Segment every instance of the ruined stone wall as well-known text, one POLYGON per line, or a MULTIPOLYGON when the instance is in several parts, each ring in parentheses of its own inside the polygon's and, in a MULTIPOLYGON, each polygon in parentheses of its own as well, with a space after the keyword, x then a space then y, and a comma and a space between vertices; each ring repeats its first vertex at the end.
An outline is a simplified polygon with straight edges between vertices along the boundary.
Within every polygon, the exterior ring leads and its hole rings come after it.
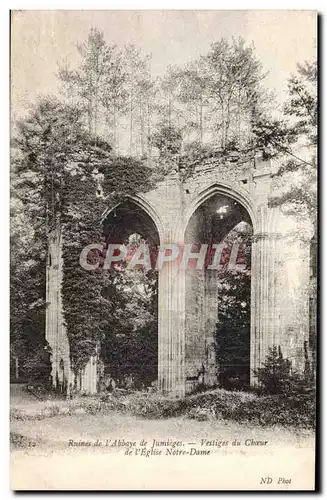
POLYGON ((46 337, 51 349, 51 361, 52 369, 51 374, 53 386, 65 393, 69 389, 72 379, 72 375, 70 363, 70 352, 68 339, 63 317, 62 304, 62 296, 61 292, 62 286, 62 239, 61 228, 58 226, 50 236, 48 246, 48 252, 46 270, 46 337))
MULTIPOLYGON (((196 261, 193 261, 194 265, 188 266, 185 275, 185 364, 186 391, 190 392, 196 388, 200 383, 207 385, 214 385, 217 381, 217 368, 215 356, 215 352, 214 331, 215 333, 218 314, 218 283, 217 274, 213 271, 205 269, 195 269, 196 261)), ((190 244, 193 243, 197 245, 209 242, 204 236, 204 230, 206 222, 204 211, 197 211, 190 220, 186 231, 185 242, 190 244)), ((194 251, 198 250, 195 245, 194 251)))
MULTIPOLYGON (((285 223, 278 209, 273 209, 268 206, 274 166, 257 158, 231 156, 227 158, 213 158, 202 161, 186 170, 175 167, 151 192, 140 194, 133 199, 153 220, 157 227, 161 244, 170 243, 183 244, 185 240, 185 230, 197 208, 211 196, 218 193, 230 197, 242 205, 248 212, 253 226, 251 297, 251 373, 264 362, 269 346, 275 343, 281 345, 284 354, 290 358, 295 366, 303 365, 304 342, 309 339, 309 255, 294 235, 292 245, 285 237, 285 223)), ((214 380, 214 360, 212 345, 216 319, 216 281, 207 274, 189 275, 179 270, 175 264, 168 264, 159 274, 159 297, 158 368, 159 388, 176 396, 185 395, 187 377, 195 376, 204 363, 211 366, 207 379, 214 380)), ((59 263, 60 247, 60 237, 51 242, 48 249, 53 261, 47 265, 47 305, 46 334, 53 351, 53 377, 60 376, 60 360, 63 359, 65 374, 70 373, 69 362, 69 346, 62 318, 59 263)), ((81 385, 92 393, 96 387, 94 380, 96 373, 91 362, 81 385)), ((190 235, 194 240, 198 239, 202 223, 200 219, 189 227, 190 235)))
POLYGON ((51 364, 52 368, 51 375, 53 386, 60 392, 69 395, 73 389, 86 394, 93 394, 97 392, 98 377, 97 374, 98 360, 97 356, 92 356, 85 367, 78 374, 74 374, 71 369, 70 348, 63 314, 62 301, 63 262, 62 255, 62 232, 59 226, 53 232, 49 239, 46 272, 46 338, 51 348, 51 364))

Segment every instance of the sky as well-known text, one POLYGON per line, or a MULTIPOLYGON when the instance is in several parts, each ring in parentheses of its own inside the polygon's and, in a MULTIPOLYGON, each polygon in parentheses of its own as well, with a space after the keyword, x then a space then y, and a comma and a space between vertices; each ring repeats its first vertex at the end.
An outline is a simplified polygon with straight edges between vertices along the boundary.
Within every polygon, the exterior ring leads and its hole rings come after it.
POLYGON ((131 42, 139 47, 146 53, 152 53, 152 73, 154 77, 163 75, 168 65, 182 65, 208 52, 211 43, 223 38, 242 37, 250 43, 254 42, 256 53, 268 75, 266 79, 266 86, 274 90, 279 101, 283 101, 287 87, 287 80, 292 72, 296 71, 297 62, 314 59, 316 52, 316 12, 307 10, 252 10, 245 11, 205 10, 106 10, 37 10, 32 11, 13 11, 12 16, 11 41, 11 106, 14 118, 22 116, 26 113, 27 107, 36 100, 38 95, 58 93, 58 82, 56 76, 58 65, 66 59, 74 66, 79 62, 76 44, 85 40, 91 27, 96 27, 104 32, 107 43, 121 46, 131 42))

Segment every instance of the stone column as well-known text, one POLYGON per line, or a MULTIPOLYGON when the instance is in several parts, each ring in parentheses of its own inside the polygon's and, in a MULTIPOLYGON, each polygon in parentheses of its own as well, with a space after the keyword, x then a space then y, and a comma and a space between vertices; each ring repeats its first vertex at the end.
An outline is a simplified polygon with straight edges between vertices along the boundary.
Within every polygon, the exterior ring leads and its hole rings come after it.
MULTIPOLYGON (((51 348, 52 353, 51 357, 52 371, 51 373, 53 386, 68 394, 72 385, 74 384, 75 378, 71 368, 69 342, 63 316, 62 299, 63 262, 62 255, 62 233, 59 223, 49 238, 48 247, 48 254, 46 272, 46 338, 51 348)), ((97 368, 97 356, 91 356, 88 362, 76 379, 76 389, 88 394, 93 394, 97 392, 97 383, 98 379, 97 368)))
POLYGON ((268 347, 276 343, 276 324, 278 317, 278 311, 276 306, 275 273, 275 249, 276 241, 274 236, 267 233, 258 233, 253 236, 252 251, 251 278, 251 331, 250 354, 250 376, 251 384, 255 384, 256 378, 253 371, 260 367, 265 360, 268 351, 268 347))
POLYGON ((159 289, 158 306, 159 320, 158 343, 158 384, 160 390, 173 396, 182 397, 185 395, 185 368, 184 364, 185 354, 185 272, 181 269, 177 260, 170 262, 164 262, 161 270, 159 270, 159 289))
POLYGON ((89 360, 85 367, 81 371, 81 390, 87 394, 97 394, 97 383, 98 379, 97 368, 97 364, 98 360, 96 355, 94 356, 90 356, 89 360))
POLYGON ((54 387, 60 387, 65 392, 69 392, 72 376, 70 364, 70 350, 62 312, 62 297, 61 293, 62 283, 62 235, 59 223, 56 228, 49 237, 48 246, 48 252, 46 270, 46 317, 45 334, 52 351, 51 359, 52 367, 52 383, 54 387))
POLYGON ((205 311, 205 367, 206 371, 205 378, 205 385, 212 386, 216 384, 218 380, 218 370, 215 345, 215 333, 217 328, 218 316, 218 280, 217 271, 205 269, 205 302, 206 306, 205 311))
POLYGON ((286 238, 281 238, 277 243, 279 246, 279 266, 276 271, 277 297, 280 320, 278 324, 278 342, 282 349, 283 355, 289 359, 296 370, 303 371, 305 364, 305 358, 308 354, 307 350, 309 345, 310 319, 309 308, 310 286, 310 243, 296 238, 293 234, 286 238))
POLYGON ((270 346, 280 346, 284 357, 289 359, 294 367, 300 370, 304 369, 305 351, 305 344, 309 339, 309 257, 308 246, 295 239, 297 236, 270 232, 263 232, 254 234, 252 248, 251 314, 251 383, 256 384, 256 378, 252 370, 259 368, 264 362, 270 346))

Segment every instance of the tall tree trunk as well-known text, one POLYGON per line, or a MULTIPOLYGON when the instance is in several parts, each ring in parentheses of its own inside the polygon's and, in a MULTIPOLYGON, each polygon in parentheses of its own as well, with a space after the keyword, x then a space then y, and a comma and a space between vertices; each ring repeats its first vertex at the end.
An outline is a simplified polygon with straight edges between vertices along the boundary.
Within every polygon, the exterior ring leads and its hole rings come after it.
POLYGON ((200 101, 199 115, 199 120, 200 138, 200 142, 202 145, 203 141, 203 107, 202 98, 200 101))
POLYGON ((132 155, 133 146, 132 148, 133 141, 133 95, 132 90, 131 88, 130 95, 130 138, 129 153, 131 157, 132 155))
POLYGON ((237 122, 237 126, 238 140, 240 146, 241 144, 241 89, 239 89, 238 94, 238 107, 237 122))
POLYGON ((119 132, 118 134, 119 126, 119 115, 116 110, 116 153, 118 156, 120 151, 119 136, 119 132))
POLYGON ((169 127, 171 127, 172 109, 172 101, 170 97, 168 100, 168 119, 169 127))
POLYGON ((141 137, 141 156, 144 157, 145 151, 145 140, 144 142, 145 136, 144 138, 145 134, 144 115, 144 110, 143 97, 141 93, 140 96, 140 106, 141 130, 140 129, 141 137))
POLYGON ((222 119, 221 138, 221 146, 224 150, 225 146, 225 116, 224 103, 221 104, 222 119))
POLYGON ((13 358, 15 359, 15 379, 18 380, 19 376, 19 362, 18 357, 13 358))
POLYGON ((98 111, 98 99, 97 92, 96 90, 95 97, 95 104, 94 121, 94 131, 95 145, 97 145, 97 129, 98 111))
POLYGON ((113 107, 113 149, 116 155, 117 154, 118 154, 117 135, 117 118, 116 113, 117 115, 116 106, 115 104, 113 107))
POLYGON ((231 108, 230 108, 232 96, 232 92, 230 91, 227 101, 226 117, 225 124, 225 147, 227 146, 228 142, 230 129, 231 119, 231 108))
POLYGON ((94 122, 94 129, 95 145, 97 145, 97 139, 98 111, 98 102, 99 82, 100 78, 99 73, 99 54, 97 54, 96 65, 96 79, 95 98, 95 103, 94 122))
POLYGON ((151 141, 151 121, 150 108, 149 97, 147 100, 147 140, 148 156, 150 157, 152 152, 151 141))
POLYGON ((92 132, 92 102, 90 98, 88 101, 88 108, 87 112, 88 122, 88 127, 89 133, 91 136, 92 132))

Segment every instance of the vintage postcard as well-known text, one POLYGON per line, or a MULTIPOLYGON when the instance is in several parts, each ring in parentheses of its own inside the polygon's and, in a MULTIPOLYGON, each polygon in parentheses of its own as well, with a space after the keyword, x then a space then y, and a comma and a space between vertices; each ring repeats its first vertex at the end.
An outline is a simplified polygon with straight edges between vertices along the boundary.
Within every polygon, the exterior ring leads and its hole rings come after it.
POLYGON ((13 490, 118 490, 315 491, 317 210, 317 12, 308 10, 74 10, 11 11, 11 273, 10 402, 11 486, 13 490))

